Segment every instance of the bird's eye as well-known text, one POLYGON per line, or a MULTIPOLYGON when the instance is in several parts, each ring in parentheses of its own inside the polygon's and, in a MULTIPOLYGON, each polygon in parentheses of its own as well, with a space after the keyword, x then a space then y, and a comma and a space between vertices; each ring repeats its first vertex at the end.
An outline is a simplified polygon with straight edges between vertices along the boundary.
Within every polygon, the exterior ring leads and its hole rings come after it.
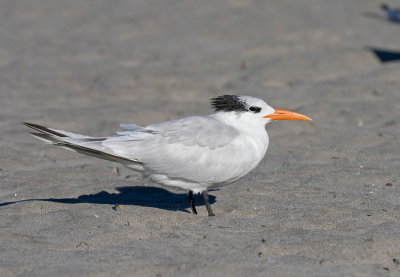
POLYGON ((255 113, 259 113, 261 110, 261 108, 260 107, 252 106, 248 109, 251 111, 255 113))

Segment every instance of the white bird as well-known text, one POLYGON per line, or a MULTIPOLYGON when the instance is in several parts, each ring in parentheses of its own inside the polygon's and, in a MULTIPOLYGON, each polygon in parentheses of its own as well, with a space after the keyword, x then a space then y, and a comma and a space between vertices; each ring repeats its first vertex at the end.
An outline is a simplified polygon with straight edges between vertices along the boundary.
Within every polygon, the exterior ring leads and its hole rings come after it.
POLYGON ((23 124, 37 131, 31 135, 47 142, 71 150, 104 159, 120 163, 129 168, 141 173, 153 182, 170 187, 175 187, 189 191, 189 201, 193 213, 197 215, 193 193, 201 193, 210 217, 214 215, 209 203, 207 189, 219 187, 235 182, 256 168, 263 158, 268 148, 269 140, 265 125, 274 120, 312 120, 304 115, 289 111, 274 109, 268 105, 262 100, 248 96, 224 95, 211 99, 211 104, 216 113, 205 116, 192 116, 142 127, 135 124, 120 124, 125 130, 108 137, 91 137, 29 123, 23 124))

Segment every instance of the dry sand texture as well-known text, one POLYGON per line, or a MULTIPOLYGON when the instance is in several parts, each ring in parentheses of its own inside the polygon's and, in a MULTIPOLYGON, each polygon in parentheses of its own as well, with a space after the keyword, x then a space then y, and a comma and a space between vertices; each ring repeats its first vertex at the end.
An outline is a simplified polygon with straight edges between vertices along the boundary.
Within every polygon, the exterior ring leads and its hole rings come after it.
POLYGON ((100 0, 2 0, 0 7, 0 276, 359 276, 400 276, 400 174, 400 63, 381 64, 365 47, 378 47, 400 50, 400 25, 388 22, 380 15, 379 2, 370 0, 181 1, 173 0, 112 1, 100 0), (228 92, 263 98, 275 107, 294 110, 312 117, 314 122, 277 122, 268 126, 271 143, 266 158, 254 172, 239 182, 210 193, 216 218, 209 218, 202 204, 197 217, 189 213, 186 193, 143 184, 138 175, 117 165, 46 145, 27 135, 21 122, 28 121, 91 135, 108 135, 117 131, 120 121, 144 125, 190 115, 211 113, 207 99, 228 92))

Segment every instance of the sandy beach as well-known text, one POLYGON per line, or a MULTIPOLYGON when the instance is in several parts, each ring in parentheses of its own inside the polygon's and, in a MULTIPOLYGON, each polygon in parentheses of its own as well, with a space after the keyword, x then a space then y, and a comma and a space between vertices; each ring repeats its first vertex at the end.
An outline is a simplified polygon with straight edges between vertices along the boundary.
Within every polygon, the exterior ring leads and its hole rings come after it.
POLYGON ((367 49, 374 47, 400 51, 400 25, 385 20, 377 1, 367 0, 346 1, 282 0, 267 1, 87 0, 52 1, 48 0, 0 0, 0 277, 23 276, 282 276, 400 276, 400 63, 382 63, 367 49), (145 125, 192 115, 212 114, 208 99, 226 93, 248 95, 261 98, 274 107, 299 112, 313 118, 313 122, 274 122, 267 126, 271 142, 266 156, 257 169, 238 182, 209 193, 215 217, 209 217, 200 196, 196 197, 199 215, 191 214, 186 192, 143 182, 140 175, 119 165, 44 144, 27 134, 28 130, 21 123, 27 121, 51 127, 94 136, 110 135, 120 130, 120 122, 145 125))

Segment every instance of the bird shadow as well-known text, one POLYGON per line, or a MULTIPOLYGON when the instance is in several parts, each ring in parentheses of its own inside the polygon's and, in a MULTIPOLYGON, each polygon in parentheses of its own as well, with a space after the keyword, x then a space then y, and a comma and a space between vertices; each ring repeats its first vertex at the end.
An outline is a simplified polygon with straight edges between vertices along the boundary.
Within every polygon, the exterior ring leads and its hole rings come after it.
POLYGON ((391 19, 384 15, 376 13, 370 12, 364 12, 363 15, 365 17, 371 18, 377 20, 384 22, 395 24, 400 24, 400 22, 397 20, 395 20, 391 19))
POLYGON ((365 17, 372 18, 378 20, 387 22, 391 22, 391 21, 387 19, 387 17, 381 14, 376 13, 372 12, 364 12, 363 15, 365 17))
POLYGON ((400 52, 398 51, 394 51, 372 47, 366 47, 366 49, 373 53, 376 57, 381 63, 398 62, 400 61, 400 52))
MULTIPOLYGON (((38 198, 0 203, 0 207, 22 202, 39 201, 43 201, 68 204, 79 204, 83 203, 117 205, 126 205, 150 207, 173 211, 183 211, 188 212, 186 209, 190 208, 187 193, 174 193, 162 188, 142 186, 128 186, 124 187, 117 187, 116 189, 119 193, 111 193, 104 191, 94 194, 82 195, 75 198, 38 198)), ((200 195, 194 195, 196 206, 200 206, 205 205, 203 200, 200 195)), ((209 200, 210 204, 216 203, 216 197, 212 195, 209 195, 209 200)))

